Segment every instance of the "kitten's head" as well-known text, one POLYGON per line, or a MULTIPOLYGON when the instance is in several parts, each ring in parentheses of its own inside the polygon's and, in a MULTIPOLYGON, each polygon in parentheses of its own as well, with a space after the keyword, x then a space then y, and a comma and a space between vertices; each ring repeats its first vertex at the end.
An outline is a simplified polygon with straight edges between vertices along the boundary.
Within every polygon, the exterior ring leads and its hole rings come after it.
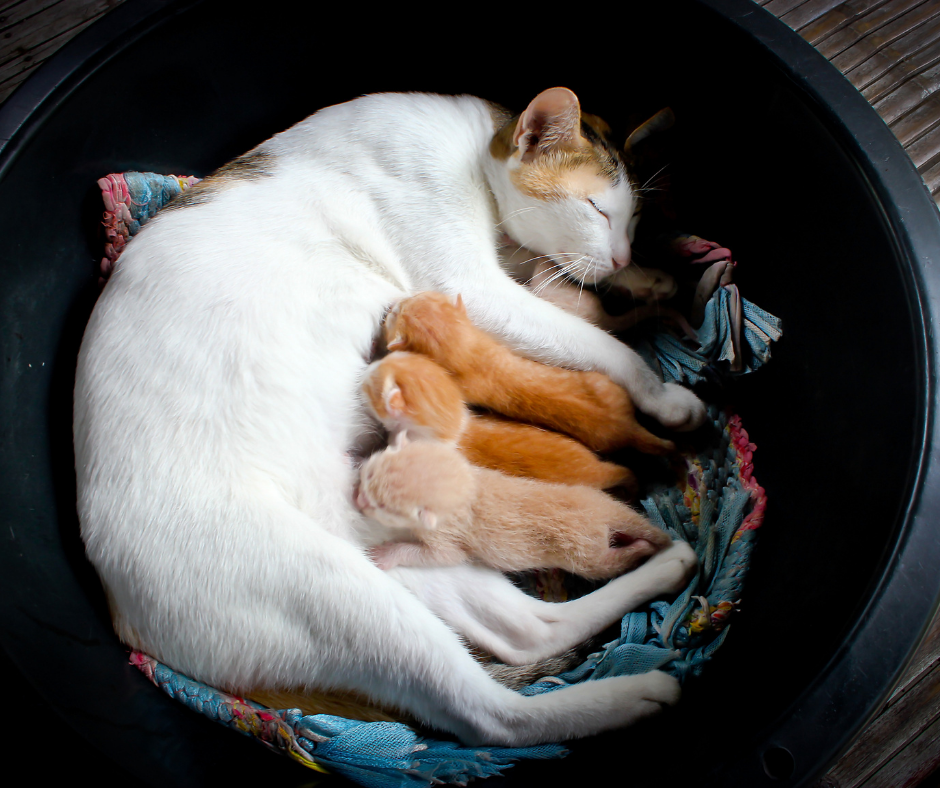
POLYGON ((609 141, 609 126, 598 117, 581 112, 579 101, 573 91, 558 87, 541 92, 519 116, 506 122, 494 135, 489 152, 502 166, 502 177, 492 184, 499 204, 501 226, 517 243, 548 257, 570 277, 592 285, 629 264, 638 211, 637 196, 629 179, 624 154, 609 141))
POLYGON ((475 478, 470 465, 453 446, 437 441, 410 441, 400 432, 392 446, 371 456, 361 468, 359 485, 355 495, 356 506, 367 516, 388 527, 412 530, 427 530, 436 528, 440 522, 468 506, 475 492, 475 478))
POLYGON ((458 386, 449 373, 429 358, 411 352, 395 351, 379 361, 372 363, 366 372, 362 387, 366 400, 377 419, 392 433, 405 431, 412 437, 455 441, 463 430, 468 414, 458 386))
POLYGON ((427 291, 403 299, 391 309, 385 320, 384 333, 388 350, 407 350, 440 360, 456 357, 471 351, 478 331, 469 318, 460 295, 453 298, 434 291, 427 291))

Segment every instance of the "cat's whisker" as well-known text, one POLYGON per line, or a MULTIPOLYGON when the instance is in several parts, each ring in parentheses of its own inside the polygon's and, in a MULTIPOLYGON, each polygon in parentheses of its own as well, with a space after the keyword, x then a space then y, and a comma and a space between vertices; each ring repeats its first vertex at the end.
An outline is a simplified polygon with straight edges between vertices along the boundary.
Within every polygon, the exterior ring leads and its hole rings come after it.
POLYGON ((499 227, 507 221, 524 212, 529 211, 536 210, 535 207, 530 206, 517 209, 509 214, 501 221, 496 224, 495 227, 499 227))
POLYGON ((533 291, 536 295, 540 294, 547 286, 560 278, 567 276, 583 258, 583 256, 577 260, 563 265, 556 265, 556 270, 550 277, 536 286, 533 291))
POLYGON ((546 288, 555 281, 564 277, 568 274, 571 268, 561 267, 554 272, 549 278, 539 284, 533 291, 537 296, 546 288))
POLYGON ((650 182, 655 180, 658 176, 662 174, 665 169, 670 165, 667 164, 662 167, 655 173, 647 179, 644 183, 640 188, 641 190, 647 187, 650 182))

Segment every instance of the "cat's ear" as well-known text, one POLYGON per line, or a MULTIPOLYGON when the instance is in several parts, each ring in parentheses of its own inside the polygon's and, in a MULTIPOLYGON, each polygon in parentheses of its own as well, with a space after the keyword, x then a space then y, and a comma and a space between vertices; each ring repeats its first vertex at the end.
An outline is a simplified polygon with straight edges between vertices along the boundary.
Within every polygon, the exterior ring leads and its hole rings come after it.
POLYGON ((389 351, 404 349, 407 343, 405 339, 401 333, 397 333, 387 342, 386 346, 389 351))
POLYGON ((437 527, 438 519, 434 513, 423 507, 419 507, 415 511, 416 518, 422 527, 427 530, 432 530, 437 527))
POLYGON ((463 315, 467 315, 466 307, 462 299, 462 296, 459 292, 453 299, 453 304, 463 315))
POLYGON ((659 132, 664 131, 672 127, 675 122, 675 116, 671 108, 668 107, 661 110, 642 124, 630 134, 625 143, 624 147, 627 152, 632 152, 636 147, 650 136, 659 132))
POLYGON ((580 106, 577 96, 568 88, 556 87, 544 91, 535 97, 519 118, 513 136, 513 143, 518 147, 522 161, 527 163, 532 161, 540 155, 558 149, 578 147, 581 136, 580 129, 581 117, 580 106))

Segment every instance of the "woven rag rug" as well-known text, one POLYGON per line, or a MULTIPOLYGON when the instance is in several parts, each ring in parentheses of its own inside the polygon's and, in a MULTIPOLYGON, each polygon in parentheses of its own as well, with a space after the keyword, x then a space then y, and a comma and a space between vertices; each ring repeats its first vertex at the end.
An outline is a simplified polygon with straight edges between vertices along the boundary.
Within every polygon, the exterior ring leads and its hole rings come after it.
MULTIPOLYGON (((696 574, 676 599, 655 601, 623 618, 619 635, 571 671, 538 681, 520 691, 525 695, 549 692, 582 681, 661 669, 683 682, 699 675, 728 635, 730 622, 740 601, 748 563, 766 507, 766 494, 753 476, 753 445, 738 417, 710 404, 698 451, 686 451, 673 465, 675 482, 653 485, 641 503, 652 523, 694 547, 700 563, 696 574)), ((524 748, 464 747, 455 742, 424 737, 402 722, 362 722, 326 714, 305 715, 298 709, 273 709, 211 687, 183 675, 138 651, 130 659, 153 683, 190 708, 316 770, 337 773, 368 788, 465 784, 471 779, 496 775, 520 759, 560 758, 568 752, 560 743, 524 748)), ((648 321, 634 345, 665 380, 687 384, 723 382, 756 370, 769 359, 771 344, 781 338, 781 321, 743 298, 731 279, 734 264, 728 249, 693 235, 673 231, 658 239, 657 258, 682 264, 698 278, 686 331, 667 321, 648 321)), ((100 279, 105 283, 126 244, 168 201, 200 182, 196 177, 129 172, 101 178, 106 244, 100 279)), ((523 585, 546 600, 562 601, 577 593, 577 582, 557 570, 530 573, 523 585)))

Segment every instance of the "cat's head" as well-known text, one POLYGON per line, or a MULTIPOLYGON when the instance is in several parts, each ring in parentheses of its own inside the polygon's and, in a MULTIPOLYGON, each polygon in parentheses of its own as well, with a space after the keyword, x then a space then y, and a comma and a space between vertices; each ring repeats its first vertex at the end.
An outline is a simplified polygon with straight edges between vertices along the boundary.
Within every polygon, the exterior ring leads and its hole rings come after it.
POLYGON ((593 285, 629 264, 638 211, 638 198, 627 171, 625 155, 609 141, 609 126, 600 118, 582 112, 576 94, 562 87, 542 91, 520 115, 504 123, 489 145, 495 174, 490 180, 499 206, 501 228, 518 244, 549 258, 570 277, 593 285))
POLYGON ((440 522, 468 506, 475 492, 476 479, 469 464, 452 445, 428 440, 411 441, 400 432, 391 446, 369 457, 360 470, 360 478, 355 494, 355 504, 365 515, 387 527, 415 531, 435 529, 440 522))
POLYGON ((434 438, 445 441, 455 441, 462 431, 469 416, 458 386, 449 373, 429 358, 415 353, 396 351, 367 367, 362 386, 363 394, 372 412, 388 431, 393 433, 406 432, 413 438, 434 438))

